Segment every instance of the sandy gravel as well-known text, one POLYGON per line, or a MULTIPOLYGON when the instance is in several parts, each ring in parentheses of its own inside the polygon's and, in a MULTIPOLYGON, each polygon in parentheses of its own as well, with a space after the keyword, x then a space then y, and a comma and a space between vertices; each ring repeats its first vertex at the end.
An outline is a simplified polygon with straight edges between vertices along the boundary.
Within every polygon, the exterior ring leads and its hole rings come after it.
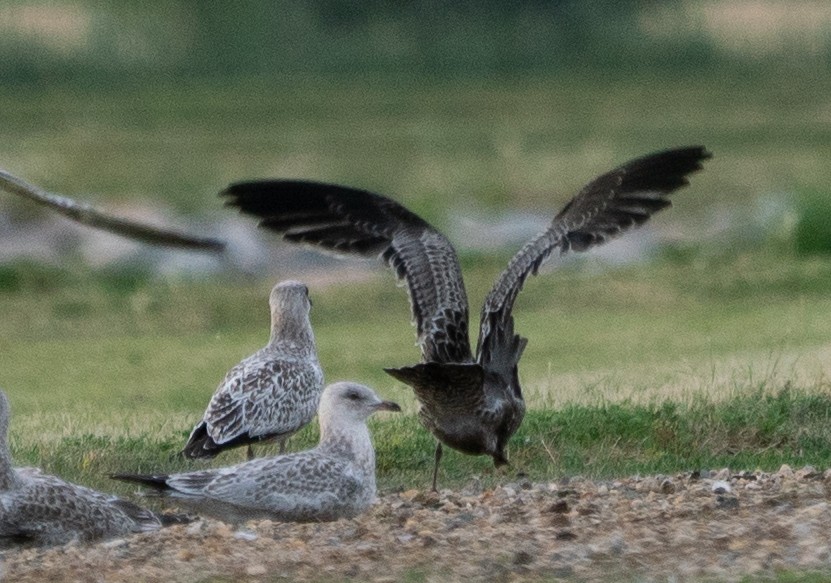
POLYGON ((49 549, 16 549, 2 552, 2 579, 9 582, 62 581, 195 581, 215 577, 236 581, 401 581, 514 581, 538 579, 680 581, 701 579, 737 580, 747 575, 774 575, 779 569, 831 571, 831 470, 822 472, 810 467, 794 470, 784 465, 777 473, 716 471, 690 475, 639 477, 595 482, 578 478, 551 483, 516 482, 483 492, 474 479, 465 489, 434 494, 416 490, 385 494, 369 512, 359 518, 324 524, 284 524, 267 521, 251 522, 239 528, 208 519, 151 533, 89 545, 70 545, 49 549))

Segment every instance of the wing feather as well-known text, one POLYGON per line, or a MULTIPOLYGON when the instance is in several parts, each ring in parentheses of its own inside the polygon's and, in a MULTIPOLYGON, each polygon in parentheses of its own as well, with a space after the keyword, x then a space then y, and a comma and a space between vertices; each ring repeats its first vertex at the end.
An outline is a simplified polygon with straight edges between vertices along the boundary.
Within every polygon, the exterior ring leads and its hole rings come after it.
POLYGON ((68 197, 49 193, 6 172, 0 170, 0 188, 33 201, 49 208, 77 222, 91 227, 150 244, 202 251, 221 252, 225 246, 225 242, 212 238, 198 237, 189 235, 176 231, 153 226, 143 223, 113 216, 98 210, 88 204, 76 201, 68 197))
POLYGON ((212 398, 203 417, 208 434, 218 444, 224 444, 244 435, 254 438, 274 434, 290 434, 312 419, 314 412, 314 396, 320 392, 313 389, 323 384, 323 373, 319 366, 309 366, 307 362, 299 363, 287 358, 272 358, 267 349, 244 360, 229 371, 212 398))
POLYGON ((282 234, 286 241, 311 245, 333 252, 378 257, 389 265, 407 287, 423 360, 442 362, 464 362, 472 360, 468 330, 468 304, 456 251, 448 240, 428 223, 401 205, 385 197, 362 190, 316 182, 292 180, 268 180, 232 184, 221 194, 228 197, 228 205, 237 207, 244 213, 261 218, 260 226, 282 234))
POLYGON ((494 349, 493 335, 496 330, 508 327, 514 302, 529 274, 535 274, 557 248, 561 255, 569 251, 585 251, 644 223, 655 213, 671 205, 666 197, 674 191, 688 184, 688 175, 702 168, 702 162, 712 156, 702 145, 664 151, 633 160, 595 179, 586 186, 556 215, 548 229, 527 243, 516 253, 495 283, 482 308, 479 338, 477 346, 477 361, 487 360, 494 349))
POLYGON ((319 512, 326 506, 334 503, 353 500, 361 488, 362 478, 350 462, 336 457, 320 455, 316 449, 272 458, 265 458, 233 466, 172 475, 165 478, 168 495, 213 500, 241 507, 254 508, 269 512, 288 513, 303 511, 307 513, 319 512))

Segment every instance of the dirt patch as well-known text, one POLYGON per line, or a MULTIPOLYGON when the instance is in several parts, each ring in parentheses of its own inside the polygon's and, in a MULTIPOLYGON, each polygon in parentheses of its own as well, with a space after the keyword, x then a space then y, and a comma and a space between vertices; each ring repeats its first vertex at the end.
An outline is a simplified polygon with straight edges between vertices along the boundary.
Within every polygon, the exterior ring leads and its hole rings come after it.
POLYGON ((2 553, 2 579, 9 582, 62 581, 193 581, 216 578, 238 581, 326 581, 350 579, 365 581, 508 581, 564 578, 603 581, 625 577, 649 580, 714 578, 734 581, 748 575, 773 575, 780 570, 831 570, 831 471, 820 472, 808 467, 795 471, 785 465, 777 473, 720 471, 689 475, 640 477, 608 481, 573 479, 550 483, 518 482, 482 492, 474 479, 463 491, 432 494, 416 490, 386 494, 363 517, 324 524, 284 524, 267 521, 251 522, 240 529, 208 519, 151 533, 89 545, 70 545, 49 549, 16 549, 2 553))

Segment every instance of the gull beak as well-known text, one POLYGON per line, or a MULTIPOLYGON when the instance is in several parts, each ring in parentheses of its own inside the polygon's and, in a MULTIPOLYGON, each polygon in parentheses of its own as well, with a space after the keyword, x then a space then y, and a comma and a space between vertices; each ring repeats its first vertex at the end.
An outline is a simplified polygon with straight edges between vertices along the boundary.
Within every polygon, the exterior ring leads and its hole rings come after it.
POLYGON ((401 407, 397 403, 390 401, 382 401, 376 405, 375 408, 376 411, 382 411, 401 412, 401 407))

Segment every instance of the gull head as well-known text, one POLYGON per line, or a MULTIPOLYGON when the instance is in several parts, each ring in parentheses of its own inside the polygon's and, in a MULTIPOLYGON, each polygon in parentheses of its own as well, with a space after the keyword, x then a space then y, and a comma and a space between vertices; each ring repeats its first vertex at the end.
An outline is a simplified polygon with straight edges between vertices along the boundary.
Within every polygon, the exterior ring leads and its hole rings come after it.
POLYGON ((363 385, 351 382, 337 382, 326 387, 322 395, 319 410, 320 418, 329 420, 334 417, 355 422, 363 422, 376 411, 391 411, 398 412, 402 409, 395 402, 382 400, 372 389, 363 385))
POLYGON ((272 312, 283 313, 298 311, 304 315, 308 315, 312 304, 309 293, 309 289, 304 283, 292 280, 288 280, 279 283, 273 287, 269 298, 269 302, 272 312))

